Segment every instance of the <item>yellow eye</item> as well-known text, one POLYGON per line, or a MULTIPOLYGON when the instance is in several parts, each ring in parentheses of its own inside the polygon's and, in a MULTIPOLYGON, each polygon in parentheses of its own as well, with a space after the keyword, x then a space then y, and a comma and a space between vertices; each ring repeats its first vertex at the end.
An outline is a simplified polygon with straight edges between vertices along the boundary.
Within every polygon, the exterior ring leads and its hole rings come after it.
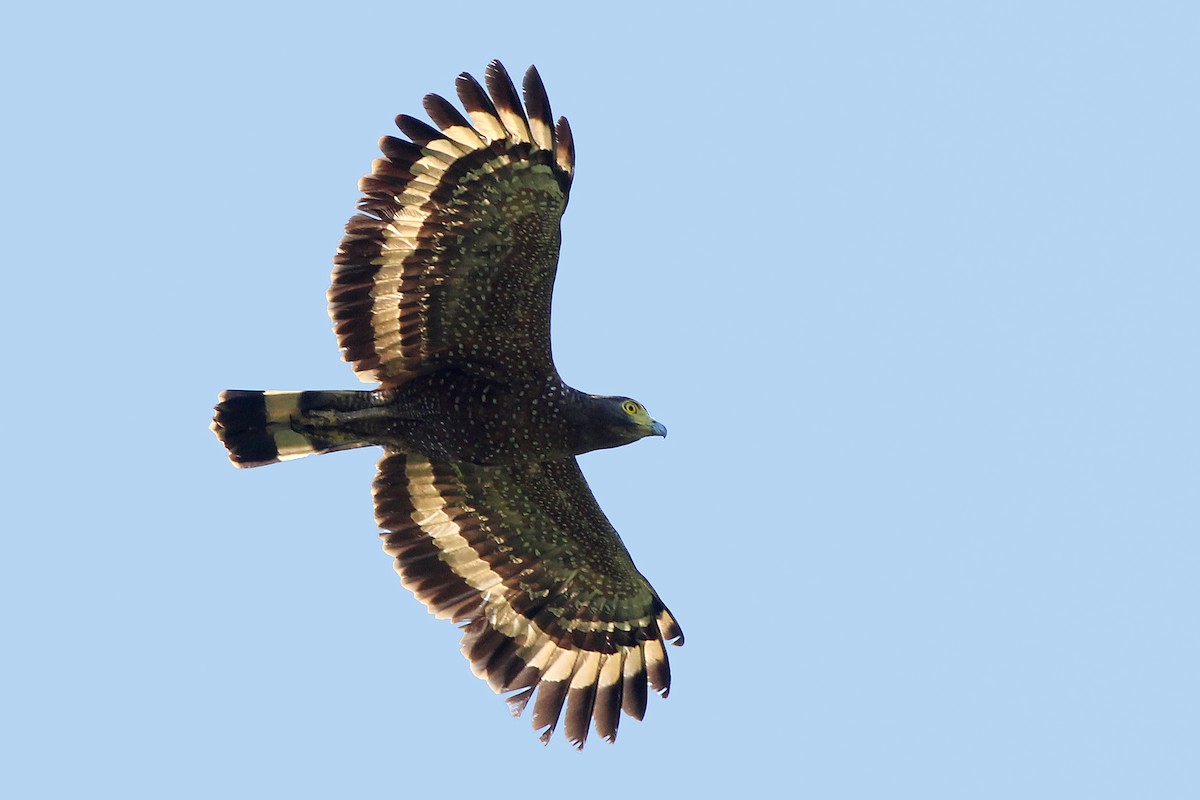
POLYGON ((640 410, 639 404, 632 400, 628 400, 623 403, 623 408, 627 414, 632 416, 637 414, 640 410))

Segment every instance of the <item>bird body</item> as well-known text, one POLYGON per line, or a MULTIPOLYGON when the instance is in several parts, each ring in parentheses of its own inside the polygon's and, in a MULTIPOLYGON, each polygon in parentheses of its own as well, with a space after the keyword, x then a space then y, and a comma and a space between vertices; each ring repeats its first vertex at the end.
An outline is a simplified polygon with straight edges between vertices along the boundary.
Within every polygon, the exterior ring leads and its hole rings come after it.
POLYGON ((556 378, 537 383, 515 385, 451 368, 412 378, 400 387, 365 391, 343 390, 280 392, 229 390, 222 394, 215 415, 232 460, 240 467, 260 466, 303 456, 374 445, 391 450, 483 465, 493 465, 548 461, 629 443, 648 435, 665 435, 665 427, 649 418, 641 407, 633 415, 623 410, 630 398, 589 395, 569 387, 556 378))
POLYGON ((633 562, 590 490, 574 456, 667 433, 635 399, 582 393, 564 384, 553 362, 550 340, 551 297, 561 241, 560 224, 574 172, 574 141, 565 117, 553 123, 542 81, 533 67, 524 75, 524 106, 503 66, 493 61, 486 72, 487 90, 465 72, 456 87, 467 117, 438 95, 427 95, 423 105, 438 128, 402 114, 396 123, 409 140, 384 136, 371 173, 359 181, 363 196, 334 260, 328 307, 343 356, 373 391, 223 391, 211 425, 238 467, 254 467, 314 454, 368 446, 384 448, 373 489, 381 538, 404 584, 435 614, 464 624, 463 651, 473 669, 519 713, 535 695, 533 722, 546 742, 564 715, 568 740, 581 748, 593 723, 604 739, 614 740, 621 711, 641 720, 649 688, 667 695, 671 678, 664 643, 684 640, 677 623, 633 562))

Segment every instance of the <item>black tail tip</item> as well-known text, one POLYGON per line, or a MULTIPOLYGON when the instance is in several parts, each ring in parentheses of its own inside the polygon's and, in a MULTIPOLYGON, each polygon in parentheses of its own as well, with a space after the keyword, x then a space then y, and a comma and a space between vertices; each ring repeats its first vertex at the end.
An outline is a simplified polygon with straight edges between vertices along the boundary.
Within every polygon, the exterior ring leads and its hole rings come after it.
POLYGON ((274 463, 279 460, 279 451, 273 434, 268 428, 268 413, 264 393, 256 391, 228 390, 220 393, 210 428, 228 450, 230 459, 237 467, 250 467, 274 463))

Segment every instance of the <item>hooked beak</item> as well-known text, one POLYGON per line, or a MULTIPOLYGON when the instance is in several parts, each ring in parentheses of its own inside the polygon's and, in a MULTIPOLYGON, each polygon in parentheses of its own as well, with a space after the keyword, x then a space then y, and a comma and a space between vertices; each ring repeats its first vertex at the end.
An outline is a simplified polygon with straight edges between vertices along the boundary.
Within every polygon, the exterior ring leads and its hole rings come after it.
POLYGON ((651 431, 651 435, 657 435, 665 438, 667 435, 667 428, 661 422, 654 421, 650 429, 651 431))

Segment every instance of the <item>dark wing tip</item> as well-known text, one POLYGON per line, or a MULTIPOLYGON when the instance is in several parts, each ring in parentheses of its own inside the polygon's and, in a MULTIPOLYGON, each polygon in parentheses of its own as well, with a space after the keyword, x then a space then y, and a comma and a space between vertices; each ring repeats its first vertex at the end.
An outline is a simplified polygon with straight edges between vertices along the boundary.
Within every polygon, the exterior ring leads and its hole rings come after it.
POLYGON ((383 136, 379 141, 378 145, 381 152, 393 163, 406 167, 410 166, 420 159, 422 155, 420 148, 411 142, 391 136, 383 136))
POLYGON ((485 69, 485 81, 500 119, 511 138, 519 142, 531 142, 532 138, 527 118, 514 84, 507 71, 499 60, 492 60, 485 69))
POLYGON ((535 144, 539 147, 553 153, 556 147, 556 140, 551 109, 544 84, 535 66, 531 65, 524 76, 522 90, 528 118, 529 128, 535 144))
POLYGON ((575 151, 572 133, 566 117, 560 117, 557 122, 556 129, 556 136, 555 159, 561 169, 569 176, 573 176, 575 165, 575 151))
POLYGON ((421 120, 406 114, 398 114, 395 119, 395 123, 398 129, 411 139, 413 143, 422 146, 426 145, 433 141, 443 138, 441 132, 421 120))
POLYGON ((423 106, 432 121, 445 133, 451 138, 473 147, 480 147, 485 143, 471 124, 456 107, 440 95, 430 93, 423 98, 423 106))
POLYGON ((681 628, 669 610, 663 605, 656 619, 663 640, 675 646, 683 646, 685 639, 684 634, 681 628))
POLYGON ((507 135, 495 105, 482 85, 468 71, 458 74, 455 85, 459 99, 478 132, 491 141, 503 138, 507 135))
POLYGON ((534 702, 534 709, 532 723, 534 730, 544 729, 538 738, 544 743, 548 743, 557 726, 567 695, 569 681, 553 681, 543 680, 538 685, 537 696, 534 702))

